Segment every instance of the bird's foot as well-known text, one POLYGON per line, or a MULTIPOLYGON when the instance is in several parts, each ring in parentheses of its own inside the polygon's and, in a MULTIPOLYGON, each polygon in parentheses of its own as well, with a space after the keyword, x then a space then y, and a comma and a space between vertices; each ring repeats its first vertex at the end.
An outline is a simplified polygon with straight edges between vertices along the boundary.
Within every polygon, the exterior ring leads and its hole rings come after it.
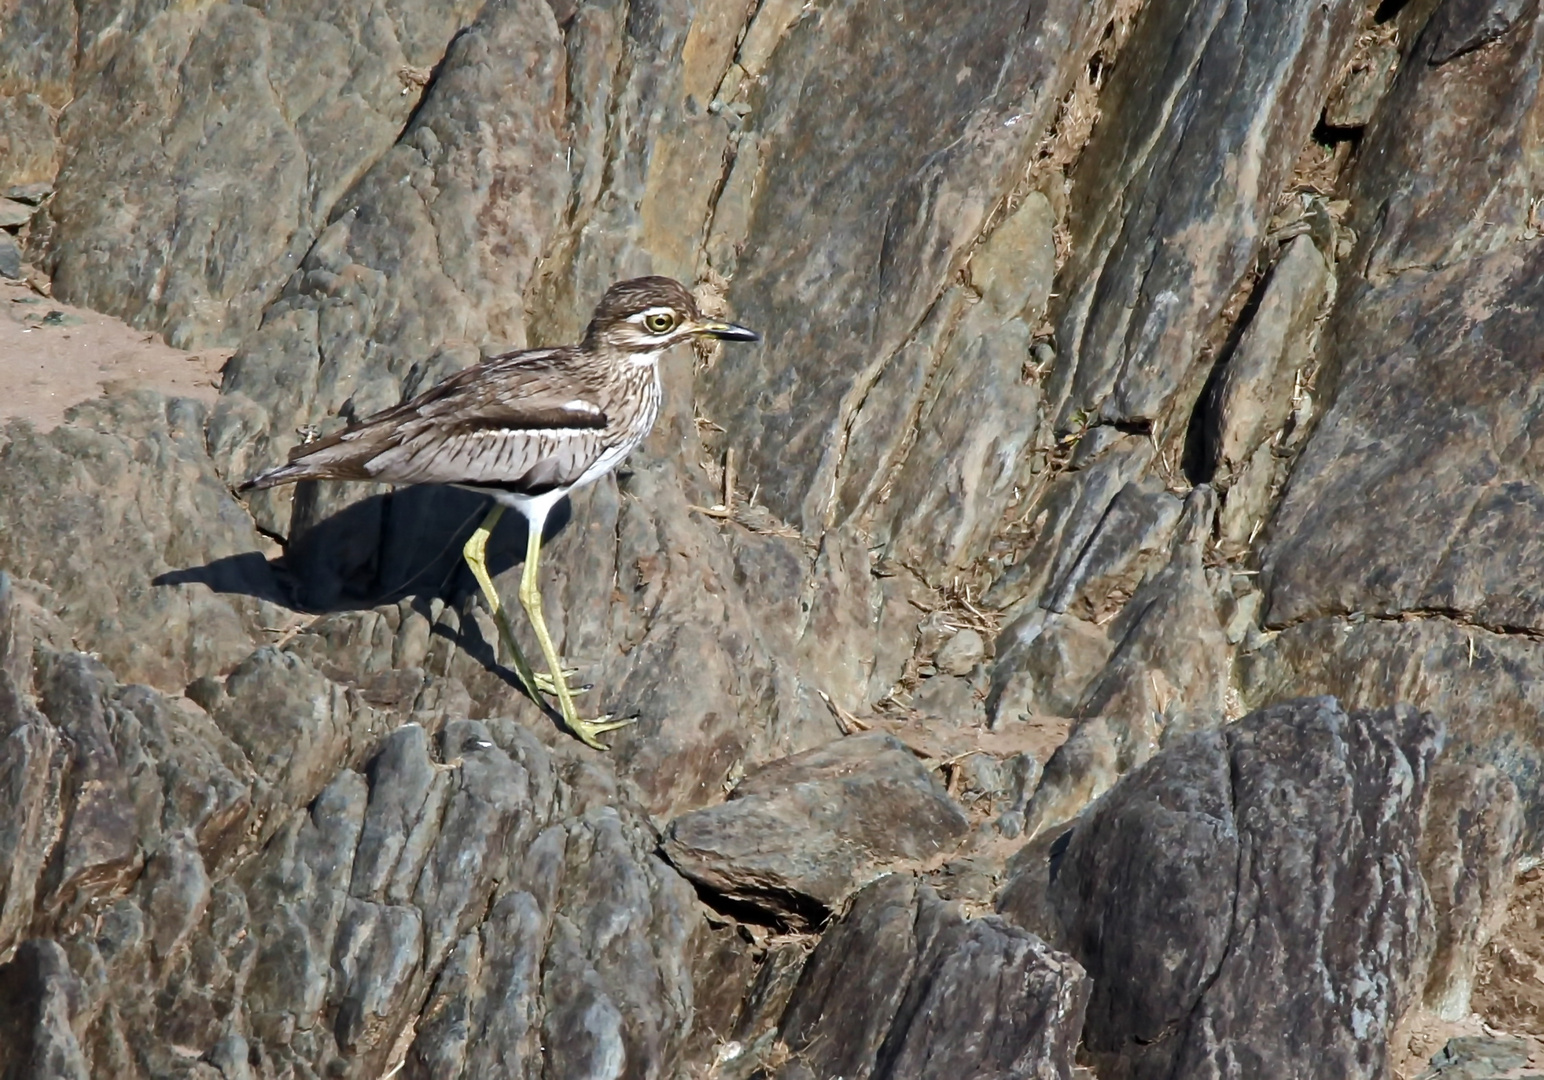
POLYGON ((609 715, 602 716, 593 720, 586 720, 575 715, 564 717, 564 723, 574 735, 587 745, 598 750, 610 750, 609 746, 599 740, 599 735, 636 723, 637 717, 614 719, 609 715))
MULTIPOLYGON (((559 693, 556 681, 549 672, 533 672, 532 676, 536 689, 544 693, 555 696, 559 693)), ((579 673, 577 668, 563 668, 561 673, 564 684, 571 695, 577 695, 588 692, 593 689, 593 684, 586 683, 578 685, 574 685, 571 680, 579 673)))

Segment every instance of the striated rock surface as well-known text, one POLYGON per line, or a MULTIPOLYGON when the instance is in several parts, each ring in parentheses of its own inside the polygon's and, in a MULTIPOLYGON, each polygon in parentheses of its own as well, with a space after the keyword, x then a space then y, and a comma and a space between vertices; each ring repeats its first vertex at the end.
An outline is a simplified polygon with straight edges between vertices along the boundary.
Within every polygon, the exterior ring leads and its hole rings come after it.
MULTIPOLYGON (((300 788, 290 763, 276 765, 253 753, 248 731, 230 742, 198 707, 139 686, 124 686, 80 653, 51 658, 40 711, 23 708, 4 717, 9 822, 5 838, 10 874, 0 910, 0 979, 17 1008, 7 1010, 15 1066, 120 1075, 176 1069, 189 1045, 282 1074, 329 1071, 372 1076, 406 1061, 426 1075, 499 1067, 541 1076, 546 1046, 566 1046, 563 1062, 622 1062, 648 1076, 662 1072, 690 1029, 693 997, 689 961, 701 920, 690 887, 652 854, 658 837, 627 799, 592 770, 556 759, 517 724, 449 718, 421 692, 413 710, 362 732, 345 748, 297 744, 297 756, 358 764, 300 788), (22 939, 40 924, 56 927, 53 939, 22 939)), ((285 694, 328 693, 319 675, 259 667, 230 678, 264 689, 277 712, 285 694)), ((217 722, 251 695, 234 686, 217 722)), ((350 704, 348 691, 332 686, 333 707, 350 704)))

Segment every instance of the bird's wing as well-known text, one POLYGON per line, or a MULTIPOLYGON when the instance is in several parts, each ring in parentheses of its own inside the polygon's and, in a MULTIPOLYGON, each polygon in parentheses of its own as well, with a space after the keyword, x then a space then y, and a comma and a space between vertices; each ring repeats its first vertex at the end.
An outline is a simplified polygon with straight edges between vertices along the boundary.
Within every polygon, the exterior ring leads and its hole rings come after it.
POLYGON ((501 427, 516 430, 586 429, 604 427, 607 419, 589 383, 561 362, 563 350, 532 350, 499 355, 450 377, 398 408, 406 414, 455 428, 501 427))
POLYGON ((466 429, 447 435, 425 432, 407 438, 365 463, 371 478, 398 483, 439 483, 494 487, 531 494, 573 485, 607 448, 603 429, 554 428, 539 430, 488 427, 466 429))
POLYGON ((498 356, 451 376, 409 401, 379 413, 333 435, 295 449, 289 465, 261 478, 257 482, 310 478, 371 479, 395 483, 491 483, 517 485, 539 480, 542 488, 570 482, 603 452, 607 417, 589 385, 560 362, 559 350, 535 350, 498 356))

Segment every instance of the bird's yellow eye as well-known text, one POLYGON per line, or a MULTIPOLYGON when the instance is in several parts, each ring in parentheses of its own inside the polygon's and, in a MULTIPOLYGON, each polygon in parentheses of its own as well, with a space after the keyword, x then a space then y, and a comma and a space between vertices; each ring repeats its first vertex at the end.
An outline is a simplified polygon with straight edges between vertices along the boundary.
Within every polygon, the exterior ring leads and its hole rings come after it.
POLYGON ((644 323, 646 328, 651 334, 659 335, 667 333, 673 329, 676 324, 676 319, 674 315, 668 312, 657 312, 645 316, 644 323))

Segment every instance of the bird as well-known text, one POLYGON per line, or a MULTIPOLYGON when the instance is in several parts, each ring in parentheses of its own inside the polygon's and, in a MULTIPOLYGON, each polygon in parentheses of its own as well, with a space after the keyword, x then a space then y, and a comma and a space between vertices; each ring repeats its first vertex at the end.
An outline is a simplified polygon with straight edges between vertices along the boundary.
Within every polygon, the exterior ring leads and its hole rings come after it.
POLYGON ((259 473, 240 486, 239 492, 316 479, 450 485, 489 495, 493 504, 463 547, 463 556, 479 586, 527 695, 541 705, 543 691, 556 697, 563 725, 586 745, 607 749, 597 736, 632 723, 634 719, 580 718, 574 702, 575 692, 545 624, 538 576, 543 530, 550 513, 565 497, 616 469, 650 432, 663 398, 658 366, 661 356, 675 344, 702 336, 740 342, 759 342, 760 334, 740 325, 703 316, 686 287, 670 277, 646 276, 617 282, 605 291, 579 345, 511 351, 494 355, 439 382, 409 400, 360 420, 329 436, 295 447, 286 464, 259 473), (549 671, 536 674, 519 648, 486 565, 485 550, 490 535, 508 508, 521 513, 527 524, 527 549, 518 594, 549 671))

